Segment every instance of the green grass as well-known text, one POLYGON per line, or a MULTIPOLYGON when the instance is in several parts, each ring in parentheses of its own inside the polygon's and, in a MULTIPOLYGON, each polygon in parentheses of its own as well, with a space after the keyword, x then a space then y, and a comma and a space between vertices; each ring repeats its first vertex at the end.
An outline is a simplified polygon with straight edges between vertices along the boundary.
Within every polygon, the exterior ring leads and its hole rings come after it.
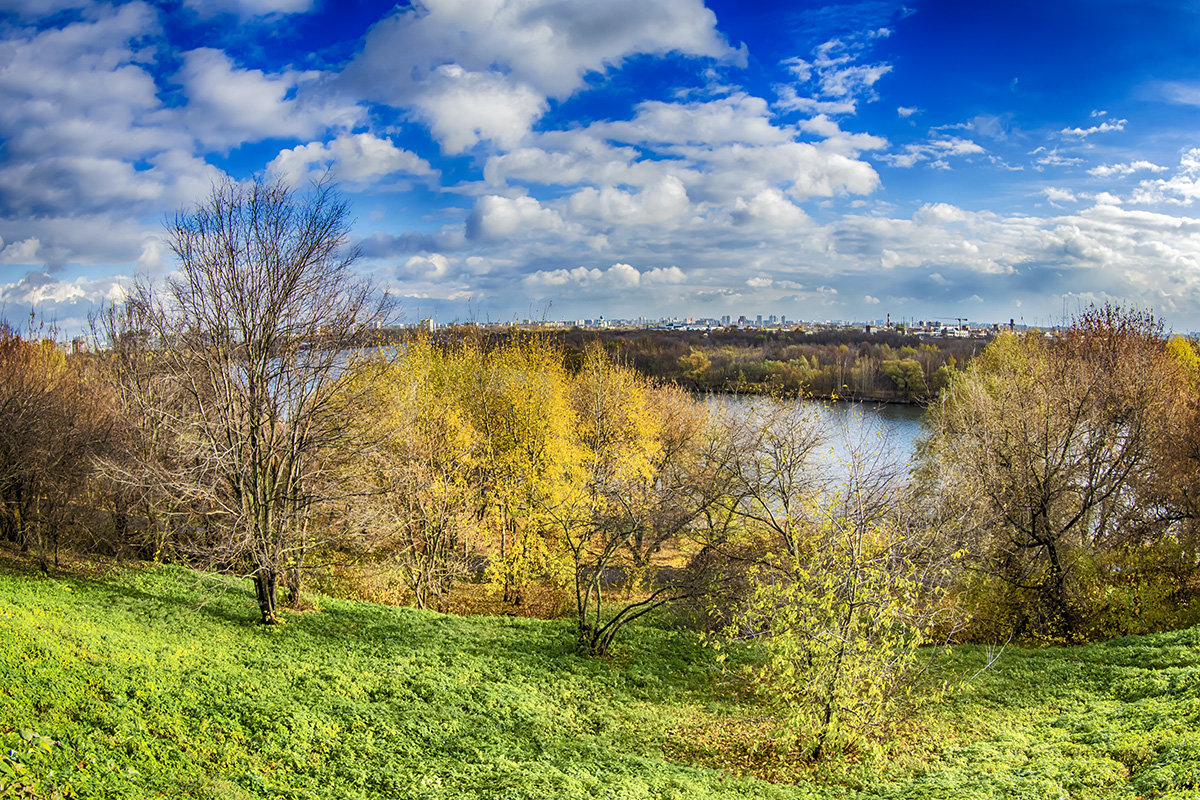
MULTIPOLYGON (((0 569, 0 755, 0 797, 407 798, 867 798, 1200 797, 1200 630, 1126 639, 1078 649, 1007 650, 996 667, 912 721, 910 733, 882 766, 836 766, 790 773, 802 783, 768 783, 745 774, 762 766, 736 760, 737 740, 726 737, 715 756, 704 749, 755 712, 721 684, 711 655, 691 635, 647 626, 630 629, 609 660, 576 656, 569 622, 458 616, 318 598, 319 610, 289 615, 277 629, 258 626, 249 587, 227 586, 186 569, 115 570, 103 578, 49 577, 0 569), (711 767, 725 759, 740 775, 711 767)), ((946 656, 946 669, 971 675, 986 658, 982 648, 962 647, 946 656)))

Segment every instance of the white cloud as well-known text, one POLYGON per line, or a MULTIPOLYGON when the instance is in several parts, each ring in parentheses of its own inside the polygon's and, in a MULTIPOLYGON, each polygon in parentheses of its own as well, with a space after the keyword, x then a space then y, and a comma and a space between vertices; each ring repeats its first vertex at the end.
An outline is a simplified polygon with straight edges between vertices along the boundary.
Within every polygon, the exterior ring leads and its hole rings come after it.
POLYGON ((822 100, 809 96, 799 94, 793 86, 783 86, 777 88, 777 98, 775 106, 782 111, 794 111, 811 114, 846 115, 856 113, 857 105, 853 99, 822 100))
POLYGON ((503 186, 509 179, 546 185, 607 184, 644 184, 662 174, 660 169, 651 164, 637 163, 638 151, 631 147, 616 147, 582 131, 544 133, 538 137, 538 146, 524 147, 489 157, 484 168, 485 183, 490 187, 503 186))
POLYGON ((527 196, 512 198, 495 195, 485 195, 478 199, 467 220, 466 227, 468 237, 472 239, 502 239, 518 234, 526 236, 547 232, 561 231, 564 227, 563 221, 556 211, 542 206, 536 199, 527 196))
POLYGON ((1047 148, 1044 146, 1040 146, 1028 154, 1038 156, 1035 162, 1039 171, 1043 168, 1049 166, 1075 166, 1083 163, 1083 159, 1073 156, 1063 155, 1058 148, 1047 148))
POLYGON ((1200 198, 1200 148, 1191 148, 1181 156, 1179 166, 1174 175, 1165 179, 1143 180, 1132 195, 1133 202, 1150 204, 1161 203, 1180 205, 1190 205, 1200 198))
POLYGON ((362 118, 363 110, 355 104, 345 101, 321 98, 307 90, 321 77, 319 73, 290 71, 270 75, 258 69, 240 69, 224 51, 208 48, 198 48, 184 54, 184 64, 177 77, 183 86, 189 101, 185 111, 189 130, 205 145, 225 147, 271 138, 309 139, 324 130, 350 127, 362 118))
POLYGON ((779 185, 790 197, 798 201, 815 197, 830 197, 843 194, 869 194, 879 186, 879 177, 873 168, 865 162, 821 146, 802 142, 791 142, 773 147, 748 148, 736 145, 712 150, 680 148, 680 152, 694 158, 705 166, 706 175, 698 181, 704 192, 717 198, 752 195, 771 185, 779 185))
POLYGON ((311 11, 315 0, 185 0, 184 4, 204 16, 210 16, 223 12, 233 13, 245 17, 276 15, 289 15, 311 11))
POLYGON ((412 100, 447 154, 457 154, 484 140, 492 140, 502 147, 507 148, 517 145, 548 106, 544 97, 527 85, 513 82, 503 75, 493 72, 472 72, 452 63, 435 69, 412 100))
POLYGON ((903 118, 909 118, 921 112, 921 108, 901 106, 897 108, 897 115, 903 118))
POLYGON ((38 254, 41 248, 41 242, 35 237, 29 237, 6 245, 0 238, 0 263, 31 265, 38 261, 38 254))
POLYGON ((1078 199, 1074 193, 1069 190, 1058 187, 1046 187, 1041 191, 1049 201, 1054 204, 1065 202, 1076 202, 1078 199))
POLYGON ((410 258, 399 272, 406 276, 429 280, 445 278, 450 273, 450 264, 447 258, 439 253, 434 253, 427 256, 414 256, 410 258))
POLYGON ((742 225, 757 223, 777 230, 796 229, 809 223, 808 215, 804 211, 794 204, 780 191, 772 187, 758 193, 748 200, 738 196, 734 202, 731 215, 735 224, 742 225))
POLYGON ((686 279, 686 275, 681 269, 676 266, 658 267, 641 272, 641 281, 646 284, 676 284, 683 283, 686 279))
POLYGON ((914 220, 927 224, 939 224, 962 223, 973 219, 972 215, 962 209, 947 203, 924 204, 914 215, 914 220))
POLYGON ((577 187, 560 206, 563 214, 608 225, 619 223, 641 226, 720 216, 744 224, 754 219, 771 219, 784 224, 800 224, 805 214, 793 204, 810 198, 872 193, 879 185, 878 173, 858 155, 861 151, 882 148, 887 141, 873 135, 844 133, 834 121, 820 116, 801 125, 825 139, 818 143, 793 141, 796 131, 770 125, 762 100, 739 95, 711 102, 678 104, 644 103, 628 122, 596 122, 583 129, 536 134, 525 147, 489 158, 484 167, 485 186, 494 190, 512 181, 577 187), (739 116, 750 120, 739 127, 739 116))
POLYGON ((537 288, 574 286, 585 287, 595 287, 618 290, 634 288, 647 284, 677 284, 683 282, 687 276, 678 267, 654 268, 642 271, 626 263, 615 263, 606 269, 579 267, 572 269, 540 270, 526 277, 525 284, 537 288))
POLYGON ((136 273, 150 275, 160 274, 166 271, 170 265, 173 254, 167 242, 158 235, 147 235, 142 243, 140 252, 136 262, 136 273))
POLYGON ((361 186, 374 182, 380 178, 398 173, 410 176, 429 177, 437 174, 428 162, 409 151, 396 147, 390 140, 367 133, 341 135, 329 142, 314 142, 281 151, 268 165, 268 170, 295 185, 328 169, 335 178, 361 186))
POLYGON ((1136 160, 1131 162, 1106 165, 1100 165, 1088 170, 1088 174, 1098 177, 1111 177, 1115 176, 1124 177, 1142 171, 1161 172, 1166 171, 1167 167, 1158 165, 1152 162, 1144 160, 1136 160))
POLYGON ((1121 119, 1111 122, 1103 122, 1098 125, 1085 128, 1078 127, 1072 128, 1065 128, 1060 131, 1062 135, 1084 138, 1097 133, 1103 133, 1117 131, 1122 131, 1127 123, 1127 119, 1121 119))
POLYGON ((648 101, 639 104, 634 118, 627 122, 598 123, 590 127, 594 133, 605 138, 623 142, 684 144, 701 143, 713 146, 735 142, 760 145, 785 142, 791 138, 789 132, 772 124, 770 112, 765 100, 742 93, 737 94, 711 101, 684 104, 648 101))
POLYGON ((958 137, 948 137, 917 144, 905 145, 902 152, 880 156, 884 161, 896 167, 908 168, 925 161, 931 161, 937 166, 947 166, 946 158, 959 157, 982 154, 986 152, 983 147, 973 141, 958 137))
POLYGON ((483 140, 494 140, 507 147, 515 144, 547 108, 547 98, 564 99, 582 87, 587 73, 602 73, 637 54, 664 55, 670 52, 728 60, 744 58, 717 33, 715 16, 697 0, 661 0, 652 4, 636 0, 493 0, 487 3, 464 3, 453 0, 428 0, 415 8, 402 10, 373 26, 360 53, 344 78, 366 94, 397 107, 415 105, 448 152, 459 152, 483 140))
MULTIPOLYGON (((812 114, 844 115, 856 113, 858 100, 863 99, 870 101, 877 98, 873 88, 878 81, 892 70, 891 65, 883 63, 871 64, 855 63, 863 50, 858 43, 832 39, 815 48, 811 61, 796 57, 783 60, 780 64, 794 76, 796 85, 782 85, 775 87, 777 96, 776 107, 784 111, 796 111, 812 114), (810 84, 812 88, 804 92, 797 87, 810 84)), ((867 36, 867 40, 881 37, 867 36)))
POLYGON ((139 157, 187 139, 163 125, 155 81, 140 59, 140 47, 146 37, 155 35, 159 27, 156 13, 146 4, 134 2, 113 10, 97 9, 95 18, 44 31, 18 30, 3 42, 0 60, 0 132, 8 156, 27 160, 46 155, 100 155, 112 157, 139 157))
POLYGON ((38 318, 54 325, 60 335, 70 336, 84 333, 88 328, 88 315, 100 304, 120 301, 124 296, 128 279, 120 276, 91 279, 82 277, 70 280, 61 280, 43 271, 33 270, 12 283, 0 281, 0 308, 34 310, 38 318))
POLYGON ((681 181, 675 176, 667 175, 657 182, 636 193, 625 191, 608 186, 598 189, 587 187, 572 195, 569 200, 569 207, 572 217, 582 217, 594 219, 606 224, 629 225, 654 225, 677 219, 689 211, 690 205, 686 189, 681 181))

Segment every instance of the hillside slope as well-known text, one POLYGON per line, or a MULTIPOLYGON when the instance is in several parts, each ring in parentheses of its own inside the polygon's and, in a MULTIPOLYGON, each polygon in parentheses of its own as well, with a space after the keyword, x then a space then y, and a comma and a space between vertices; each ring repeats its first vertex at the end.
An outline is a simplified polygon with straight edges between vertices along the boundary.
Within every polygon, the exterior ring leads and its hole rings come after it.
MULTIPOLYGON (((254 605, 245 588, 178 568, 112 571, 102 578, 50 578, 0 568, 0 753, 0 797, 397 798, 802 798, 1193 797, 1200 787, 1200 630, 1121 640, 1080 649, 1006 650, 997 667, 912 722, 912 741, 897 748, 884 772, 852 767, 793 774, 801 783, 769 783, 712 767, 719 764, 755 771, 735 756, 739 743, 729 737, 754 709, 726 696, 708 654, 690 634, 636 627, 607 661, 576 656, 570 624, 513 618, 465 617, 321 598, 319 610, 287 615, 287 625, 267 629, 254 624, 254 605)), ((985 659, 980 648, 958 648, 946 657, 947 669, 971 675, 985 659)))

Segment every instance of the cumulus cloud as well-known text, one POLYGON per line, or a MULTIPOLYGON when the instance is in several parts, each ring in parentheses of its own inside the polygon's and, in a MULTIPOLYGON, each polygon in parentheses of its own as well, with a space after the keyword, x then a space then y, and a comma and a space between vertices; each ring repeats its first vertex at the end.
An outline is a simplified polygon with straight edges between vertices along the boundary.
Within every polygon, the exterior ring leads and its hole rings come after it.
POLYGON ((124 298, 128 279, 120 276, 95 279, 81 277, 70 280, 61 280, 44 271, 33 270, 13 282, 5 282, 0 278, 0 308, 34 310, 39 319, 52 323, 62 335, 81 334, 87 330, 89 314, 100 304, 118 302, 124 298))
POLYGON ((556 211, 542 206, 537 199, 526 196, 511 198, 495 195, 487 195, 479 197, 466 222, 467 237, 471 239, 498 240, 519 234, 525 236, 561 231, 564 227, 563 220, 556 211))
POLYGON ((748 199, 738 197, 734 202, 731 213, 732 221, 739 226, 757 223, 777 230, 793 230, 806 225, 809 221, 808 215, 785 196, 781 191, 773 187, 765 189, 748 199))
POLYGON ((1059 187, 1046 187, 1041 191, 1050 203, 1055 204, 1066 202, 1076 202, 1078 199, 1074 193, 1069 190, 1059 187))
POLYGON ((38 254, 41 249, 41 242, 35 237, 29 237, 18 241, 5 244, 0 238, 0 263, 13 264, 31 265, 39 261, 38 254))
POLYGON ((690 205, 686 189, 681 181, 675 176, 667 175, 657 182, 636 193, 624 191, 613 187, 585 188, 571 195, 568 206, 573 217, 582 217, 594 219, 606 224, 632 225, 637 224, 660 224, 680 217, 688 212, 690 205))
POLYGON ((314 142, 281 151, 268 165, 268 170, 295 185, 310 177, 328 170, 337 179, 361 186, 398 173, 409 176, 432 177, 437 173, 428 162, 410 151, 395 146, 389 139, 381 138, 369 133, 343 134, 329 142, 314 142))
POLYGON ((371 28, 362 51, 345 73, 345 81, 374 98, 398 107, 415 107, 448 152, 459 152, 485 139, 512 146, 547 109, 547 98, 563 99, 581 88, 588 73, 602 73, 639 54, 662 55, 670 52, 728 60, 743 58, 716 30, 716 17, 698 0, 665 0, 653 3, 625 0, 596 3, 585 0, 500 0, 487 4, 465 4, 448 0, 428 0, 414 8, 401 10, 371 28))
POLYGON ((1133 202, 1149 204, 1162 203, 1178 205, 1190 205, 1200 198, 1200 148, 1191 148, 1182 155, 1179 166, 1173 175, 1168 178, 1142 181, 1132 195, 1133 202))
POLYGON ((639 104, 633 119, 627 122, 600 123, 590 128, 596 135, 622 142, 685 144, 703 143, 712 146, 735 142, 753 145, 763 145, 785 142, 791 138, 788 131, 772 124, 770 111, 764 99, 738 92, 730 96, 704 102, 678 103, 647 101, 639 104))
POLYGON ((606 269, 579 267, 571 269, 539 270, 523 279, 527 285, 538 288, 571 286, 588 287, 601 287, 611 289, 628 289, 646 285, 679 284, 687 278, 682 270, 675 266, 653 268, 641 271, 627 263, 615 263, 606 269))
POLYGON ((1124 130, 1127 123, 1127 119, 1120 119, 1110 122, 1106 121, 1094 126, 1085 128, 1079 127, 1069 128, 1065 128, 1060 131, 1062 135, 1083 138, 1099 133, 1104 133, 1124 130))
POLYGON ((177 77, 189 99, 185 112, 189 129, 205 145, 224 147, 270 138, 309 138, 326 129, 348 128, 361 119, 363 113, 358 104, 321 95, 311 90, 320 77, 320 73, 289 70, 276 74, 268 74, 260 70, 239 68, 225 52, 211 48, 198 48, 184 54, 183 65, 177 77))
POLYGON ((404 266, 397 271, 401 277, 413 277, 428 280, 445 278, 450 272, 451 267, 448 259, 440 253, 433 253, 426 256, 414 256, 408 259, 404 266))
POLYGON ((1128 176, 1140 171, 1163 172, 1168 168, 1146 160, 1136 160, 1130 162, 1096 166, 1088 170, 1088 174, 1098 177, 1121 177, 1128 176))
POLYGON ((158 16, 149 6, 135 2, 113 9, 98 8, 96 18, 42 31, 19 30, 4 41, 0 69, 0 130, 8 156, 28 160, 47 155, 67 154, 130 158, 164 149, 187 140, 154 115, 160 108, 155 81, 139 56, 143 43, 159 31, 158 16))

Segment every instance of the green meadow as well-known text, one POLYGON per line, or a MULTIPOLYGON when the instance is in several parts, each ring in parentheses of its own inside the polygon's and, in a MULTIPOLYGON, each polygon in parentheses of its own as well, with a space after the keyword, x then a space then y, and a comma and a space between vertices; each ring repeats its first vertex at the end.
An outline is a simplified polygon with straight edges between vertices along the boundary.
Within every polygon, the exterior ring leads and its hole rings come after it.
POLYGON ((994 650, 972 645, 951 649, 937 662, 941 677, 967 684, 914 716, 885 751, 832 765, 805 767, 772 752, 755 702, 692 633, 647 624, 631 628, 606 659, 577 655, 573 622, 503 617, 465 617, 316 596, 307 612, 286 614, 282 626, 259 626, 250 585, 174 567, 98 570, 91 576, 51 576, 0 566, 0 797, 79 798, 845 798, 1180 798, 1200 795, 1200 629, 1123 639, 1076 648, 1004 649, 992 668, 978 673, 994 650))

